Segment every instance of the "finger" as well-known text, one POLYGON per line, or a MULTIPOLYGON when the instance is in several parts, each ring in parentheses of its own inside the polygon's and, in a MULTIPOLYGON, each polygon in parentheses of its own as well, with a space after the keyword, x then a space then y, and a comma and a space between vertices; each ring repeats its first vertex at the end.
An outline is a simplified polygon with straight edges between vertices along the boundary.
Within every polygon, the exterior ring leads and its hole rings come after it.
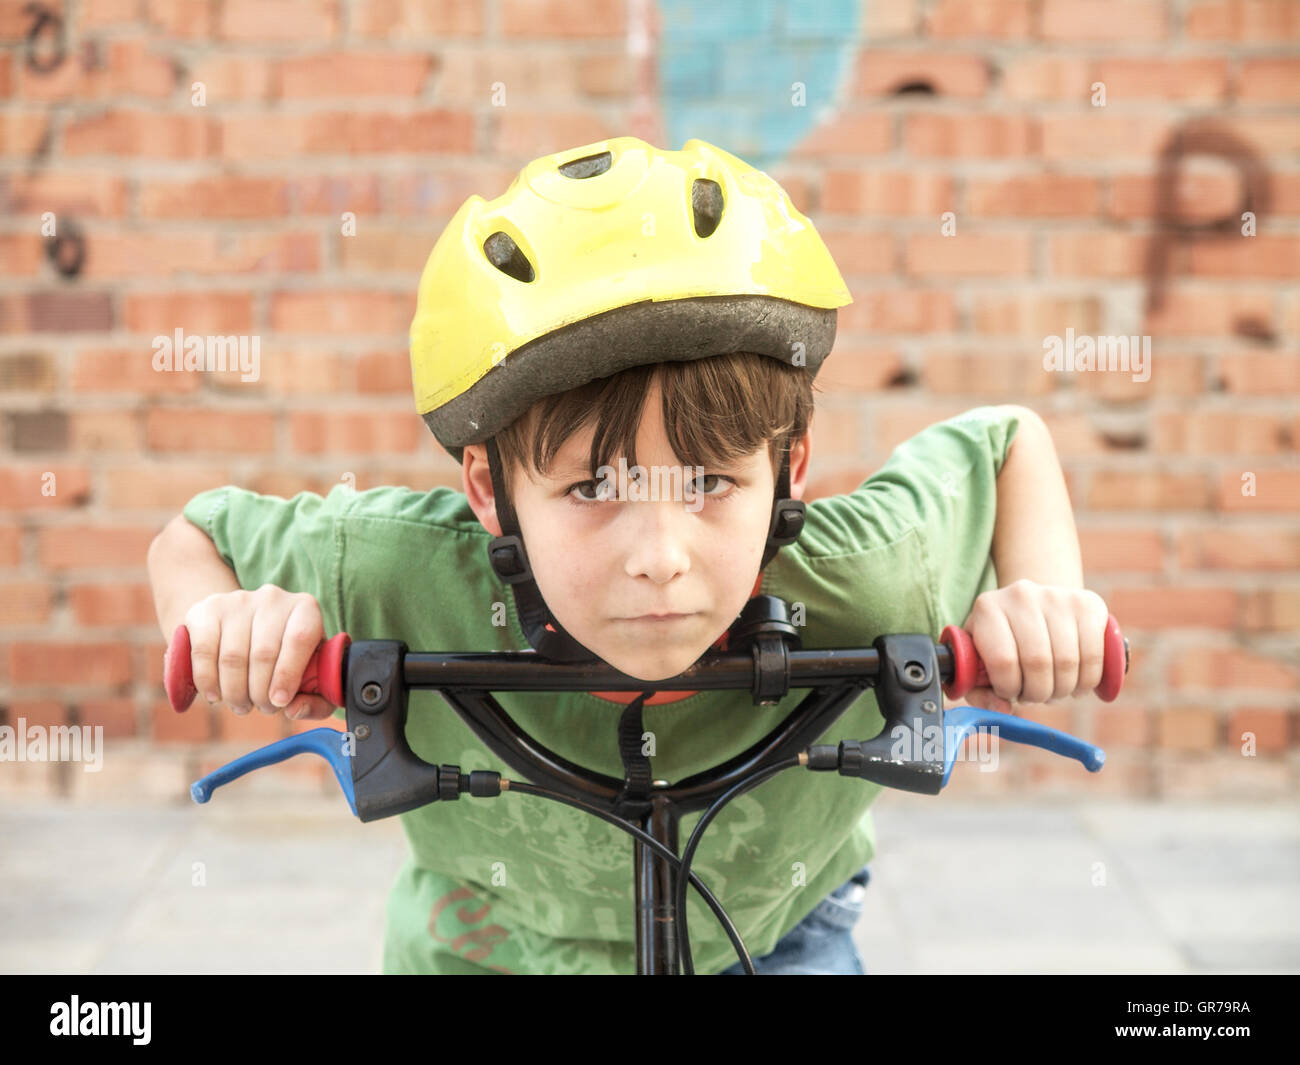
POLYGON ((272 705, 270 698, 270 684, 280 653, 286 622, 295 605, 288 597, 263 592, 266 597, 252 615, 249 653, 248 690, 250 702, 265 714, 277 714, 282 707, 272 705))
POLYGON ((324 635, 323 621, 318 603, 312 596, 304 594, 294 598, 282 632, 280 647, 271 684, 271 702, 276 705, 287 705, 298 692, 307 664, 320 645, 324 635), (283 692, 284 698, 277 701, 276 695, 283 692))
POLYGON ((1050 604, 1044 612, 1044 619, 1049 635, 1053 688, 1046 701, 1063 699, 1071 696, 1078 684, 1079 659, 1080 655, 1078 625, 1074 612, 1061 603, 1050 604))
POLYGON ((221 690, 218 672, 218 660, 221 630, 219 616, 212 610, 197 603, 185 617, 184 623, 189 633, 191 646, 191 670, 194 685, 200 695, 213 704, 221 701, 221 690))
POLYGON ((1109 610, 1103 599, 1094 593, 1089 593, 1083 600, 1078 616, 1080 655, 1079 677, 1074 695, 1090 695, 1100 685, 1104 663, 1104 636, 1109 617, 1109 610))
POLYGON ((1022 703, 1043 703, 1049 699, 1054 686, 1051 638, 1039 597, 1028 597, 1018 600, 1009 600, 1004 607, 1015 641, 1022 680, 1020 691, 1004 693, 1008 699, 1015 699, 1022 703))
POLYGON ((285 709, 286 716, 293 720, 322 719, 330 717, 336 708, 326 699, 317 695, 305 695, 301 694, 296 696, 285 709))
POLYGON ((972 616, 971 637, 984 667, 988 680, 988 687, 1002 698, 1007 699, 1018 695, 1022 684, 1021 670, 1016 640, 1004 610, 998 607, 992 607, 972 616))
POLYGON ((248 692, 248 659, 251 635, 252 613, 245 605, 245 600, 240 598, 238 607, 223 614, 218 665, 222 698, 235 713, 243 715, 252 710, 248 692))

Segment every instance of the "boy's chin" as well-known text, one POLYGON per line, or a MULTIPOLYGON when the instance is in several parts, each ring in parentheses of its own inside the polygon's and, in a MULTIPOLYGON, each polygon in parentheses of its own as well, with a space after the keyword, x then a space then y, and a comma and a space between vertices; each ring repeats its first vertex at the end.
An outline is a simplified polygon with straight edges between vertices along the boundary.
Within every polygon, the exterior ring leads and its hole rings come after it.
POLYGON ((647 683, 669 679, 679 675, 692 665, 708 650, 707 645, 692 657, 688 653, 678 657, 654 657, 631 654, 618 654, 602 655, 603 660, 624 674, 647 683))

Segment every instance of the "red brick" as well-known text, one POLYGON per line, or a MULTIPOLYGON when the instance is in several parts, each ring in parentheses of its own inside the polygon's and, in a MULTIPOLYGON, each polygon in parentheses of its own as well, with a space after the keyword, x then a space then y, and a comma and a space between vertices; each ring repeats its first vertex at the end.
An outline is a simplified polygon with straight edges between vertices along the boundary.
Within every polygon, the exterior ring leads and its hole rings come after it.
POLYGON ((420 37, 477 36, 483 32, 484 5, 476 0, 368 0, 351 13, 350 30, 359 37, 376 37, 404 43, 410 39, 420 37))
POLYGON ((616 54, 583 56, 577 58, 576 69, 577 85, 583 94, 597 100, 620 100, 632 92, 635 68, 623 51, 616 54))
MULTIPOLYGON (((1197 169, 1198 163, 1190 159, 1179 171, 1174 186, 1173 216, 1186 224, 1201 224, 1215 221, 1236 213, 1241 200, 1240 180, 1235 169, 1225 162, 1208 170, 1197 169)), ((1157 177, 1150 174, 1122 174, 1112 179, 1109 213, 1112 218, 1127 221, 1148 221, 1156 216, 1157 177)))
POLYGON ((1092 92, 1088 61, 1082 57, 1047 54, 1032 53, 1009 56, 1004 64, 1000 86, 1001 93, 1007 100, 1020 102, 1063 101, 1090 102, 1092 92))
POLYGON ((138 714, 135 702, 132 698, 114 698, 84 700, 77 703, 79 725, 103 728, 104 738, 131 737, 138 733, 138 714))
POLYGON ((378 223, 359 226, 355 236, 336 236, 339 266, 353 273, 399 273, 405 276, 418 277, 431 253, 436 237, 409 226, 391 226, 378 223))
POLYGON ((1227 411, 1204 411, 1195 413, 1154 413, 1153 418, 1152 446, 1156 452, 1216 456, 1277 454, 1282 448, 1281 421, 1279 417, 1255 412, 1227 411))
POLYGON ((1185 13, 1185 33, 1190 39, 1211 40, 1218 44, 1224 41, 1249 41, 1275 44, 1284 40, 1300 40, 1300 12, 1292 0, 1194 0, 1185 13))
POLYGON ((283 231, 270 233, 242 233, 223 235, 211 259, 189 265, 196 273, 242 275, 260 273, 282 274, 287 273, 315 273, 320 270, 322 258, 320 238, 316 233, 303 231, 283 231))
POLYGON ((218 34, 222 40, 244 42, 281 41, 296 44, 326 41, 337 37, 340 29, 340 5, 338 0, 224 0, 219 10, 218 34))
MULTIPOLYGON (((353 212, 361 222, 362 216, 379 214, 381 210, 381 180, 378 175, 350 174, 306 176, 294 179, 288 184, 295 215, 330 215, 337 219, 345 212, 353 212)), ((442 213, 449 216, 470 193, 468 189, 455 203, 442 213)), ((402 175, 396 180, 411 179, 416 175, 402 175)))
POLYGON ((45 623, 49 616, 53 587, 49 581, 6 581, 0 584, 0 625, 32 625, 45 623))
POLYGON ((13 57, 11 52, 0 53, 0 98, 9 98, 13 93, 12 61, 13 57))
POLYGON ((1228 77, 1228 60, 1218 57, 1162 58, 1148 55, 1101 58, 1095 61, 1090 72, 1089 84, 1099 82, 1104 83, 1106 106, 1121 104, 1131 100, 1153 100, 1163 103, 1181 102, 1210 104, 1221 103, 1226 97, 1228 77))
POLYGON ((11 464, 7 469, 0 470, 0 508, 59 510, 84 506, 93 497, 89 470, 84 467, 59 464, 41 463, 22 467, 11 464))
POLYGON ((1166 288, 1162 305, 1156 313, 1147 315, 1144 322, 1144 330, 1154 335, 1199 337, 1204 336, 1227 336, 1237 333, 1242 322, 1251 321, 1273 324, 1275 315, 1275 296, 1271 290, 1230 289, 1222 285, 1176 284, 1166 288))
POLYGON ((1177 545, 1179 567, 1184 570, 1261 570, 1300 571, 1300 532, 1278 528, 1268 529, 1255 527, 1248 530, 1216 529, 1197 529, 1179 530, 1177 545))
POLYGON ((411 370, 409 353, 404 350, 399 352, 374 351, 362 353, 355 364, 356 383, 352 386, 358 393, 375 394, 407 394, 411 387, 411 370))
POLYGON ((95 453, 110 451, 138 452, 142 445, 141 415, 136 410, 73 410, 70 415, 70 444, 73 450, 95 453))
POLYGON ((195 58, 190 65, 188 78, 184 86, 184 97, 193 104, 195 83, 201 83, 203 91, 202 99, 205 106, 232 101, 246 102, 271 100, 273 93, 273 61, 260 57, 217 53, 195 58))
POLYGON ((248 747, 262 746, 290 735, 287 726, 288 720, 282 712, 267 715, 255 706, 245 715, 236 714, 228 705, 221 705, 214 719, 215 738, 227 742, 237 742, 248 747))
POLYGON ((1252 733, 1254 751, 1258 754, 1282 752, 1287 749, 1291 724, 1296 717, 1291 711, 1269 708, 1239 708, 1229 714, 1227 729, 1227 742, 1229 747, 1236 746, 1240 749, 1249 741, 1245 733, 1252 733))
POLYGON ((887 152, 893 147, 893 117, 877 110, 863 112, 838 109, 823 120, 791 150, 790 157, 794 159, 819 157, 844 153, 847 146, 856 157, 887 152))
POLYGON ((499 16, 502 35, 510 36, 589 38, 594 37, 621 37, 627 32, 626 5, 622 0, 593 0, 581 5, 575 5, 564 0, 502 0, 499 16))
MULTIPOLYGON (((1164 353, 1158 358, 1153 355, 1149 358, 1130 342, 1130 350, 1144 361, 1144 371, 1150 375, 1145 379, 1134 369, 1124 370, 1120 362, 1115 371, 1097 372, 1076 371, 1071 376, 1071 388, 1081 396, 1095 397, 1110 403, 1126 403, 1135 405, 1148 403, 1156 396, 1178 396, 1199 399, 1205 391, 1205 361, 1201 356, 1164 353)), ((1131 354, 1129 364, 1131 368, 1137 366, 1131 354)))
POLYGON ((948 332, 956 329, 957 317, 952 292, 947 290, 904 288, 871 289, 854 292, 854 303, 839 310, 839 328, 846 332, 857 330, 873 333, 923 333, 948 332))
POLYGON ((1064 336, 1067 326, 1079 332, 1094 336, 1101 324, 1101 305, 1097 296, 1045 295, 1023 290, 1010 293, 1002 289, 986 290, 969 290, 973 306, 973 327, 976 332, 997 335, 1032 337, 1038 342, 1040 352, 1042 339, 1048 335, 1064 336))
POLYGON ((813 418, 813 424, 819 456, 828 461, 858 458, 863 452, 862 415, 856 407, 842 405, 828 400, 818 405, 813 418))
POLYGON ((170 467, 155 462, 143 467, 137 464, 119 468, 106 467, 102 475, 107 486, 106 503, 112 510, 157 508, 178 511, 196 495, 216 485, 232 483, 231 471, 225 467, 197 466, 187 460, 182 466, 170 467))
POLYGON ((1145 265, 1149 240, 1148 236, 1118 232, 1093 232, 1067 232, 1051 237, 1048 242, 1047 256, 1051 274, 1061 277, 1097 277, 1127 279, 1142 277, 1145 265))
POLYGON ((1164 40, 1169 31, 1165 4, 1157 0, 1043 0, 1040 15, 1039 34, 1043 40, 1074 45, 1082 42, 1105 41, 1126 45, 1134 41, 1164 40))
POLYGON ((68 721, 67 706, 57 700, 45 699, 17 699, 7 703, 10 727, 17 728, 19 718, 23 719, 25 727, 36 726, 43 728, 48 728, 66 725, 68 721))
POLYGON ((205 288, 200 290, 151 293, 133 292, 124 295, 126 327, 131 332, 162 335, 171 338, 178 327, 187 335, 251 335, 253 298, 250 292, 220 292, 205 288))
POLYGON ((385 51, 377 52, 342 51, 318 53, 281 60, 277 66, 277 96, 284 99, 369 96, 419 97, 433 67, 433 60, 426 54, 385 51))
POLYGON ((890 95, 900 86, 920 82, 931 85, 937 95, 955 98, 979 98, 987 92, 989 77, 987 60, 981 55, 946 52, 885 51, 871 49, 857 53, 852 94, 859 97, 876 97, 890 95))
POLYGON ((123 584, 119 583, 107 584, 76 584, 69 589, 68 597, 78 624, 86 627, 109 626, 119 627, 132 625, 156 623, 157 617, 151 586, 146 583, 123 584))
POLYGON ((40 529, 39 563, 44 569, 59 570, 102 567, 144 567, 149 545, 160 529, 152 526, 110 526, 82 524, 51 526, 40 529))
POLYGON ((1213 241, 1207 240, 1194 242, 1190 248, 1190 272, 1199 276, 1292 279, 1300 276, 1300 238, 1294 237, 1258 235, 1253 237, 1235 236, 1213 241))
POLYGON ((153 409, 148 412, 146 426, 148 447, 162 451, 208 451, 250 453, 269 452, 274 446, 274 431, 275 413, 268 411, 196 410, 191 409, 153 409))
POLYGON ((119 280, 128 278, 170 276, 190 270, 213 259, 217 251, 217 234, 196 232, 182 233, 130 230, 124 232, 100 231, 88 243, 86 259, 81 275, 87 281, 119 280))
POLYGON ((1274 172, 1269 175, 1268 182, 1271 214, 1278 216, 1300 216, 1300 172, 1284 173, 1274 172))
POLYGON ((101 349, 85 350, 78 355, 72 374, 72 389, 78 393, 119 393, 135 396, 174 395, 192 393, 200 387, 199 375, 194 373, 159 372, 153 369, 152 361, 154 353, 151 347, 142 344, 138 349, 101 349))
POLYGON ((1026 116, 989 114, 912 114, 904 117, 904 144, 907 154, 920 157, 954 157, 1007 158, 1023 157, 1036 153, 1039 135, 1037 120, 1026 116))
POLYGON ((1300 470, 1259 469, 1248 471, 1231 471, 1221 474, 1217 487, 1215 506, 1218 511, 1230 513, 1289 513, 1300 512, 1300 470), (1244 479, 1244 472, 1254 473, 1253 487, 1254 495, 1246 495, 1243 490, 1250 482, 1244 479))
POLYGON ((38 216, 47 211, 53 211, 57 219, 61 215, 88 216, 118 218, 126 213, 126 183, 123 178, 93 170, 62 170, 58 172, 48 170, 32 174, 10 173, 0 187, 0 201, 8 214, 38 216))
POLYGON ((111 156, 139 156, 176 160, 204 159, 217 153, 217 127, 203 115, 169 114, 118 109, 91 116, 68 120, 64 128, 64 153, 68 156, 92 155, 111 156))
POLYGON ((36 152, 49 130, 49 116, 36 112, 23 112, 8 110, 0 113, 0 154, 15 156, 30 157, 36 152))
POLYGON ((219 120, 223 157, 236 160, 285 159, 300 155, 347 155, 365 153, 422 153, 433 152, 466 153, 475 150, 475 121, 469 111, 427 110, 407 113, 352 111, 313 112, 306 114, 258 113, 229 115, 219 120))
POLYGON ((44 265, 46 261, 46 250, 45 239, 37 233, 0 234, 0 277, 23 278, 34 279, 44 272, 44 265))
POLYGON ((218 0, 145 0, 144 8, 147 22, 162 29, 168 36, 185 39, 209 39, 215 34, 218 0))
POLYGON ((1156 738, 1158 746, 1165 749, 1184 751, 1207 751, 1220 747, 1224 733, 1224 724, 1212 709, 1192 706, 1181 706, 1156 712, 1156 738))
POLYGON ((1279 57, 1250 57, 1241 59, 1236 86, 1236 98, 1241 101, 1256 103, 1272 103, 1287 104, 1293 107, 1300 101, 1300 60, 1292 56, 1279 57))
POLYGON ((1097 179, 1085 176, 1044 173, 989 179, 970 178, 967 183, 967 210, 976 216, 1015 217, 1086 217, 1097 213, 1099 186, 1097 179))
POLYGON ((1150 745, 1152 736, 1152 724, 1151 715, 1146 709, 1129 705, 1103 705, 1092 707, 1093 729, 1091 742, 1104 748, 1116 747, 1145 748, 1150 745))
POLYGON ((119 39, 99 48, 98 66, 88 67, 85 53, 73 53, 56 69, 43 76, 29 76, 24 79, 22 96, 27 99, 53 102, 73 100, 82 103, 121 100, 124 96, 164 99, 170 95, 176 83, 175 68, 171 59, 157 50, 155 45, 145 39, 119 39))
POLYGON ((138 210, 141 217, 163 219, 179 218, 187 219, 281 218, 288 214, 288 184, 284 179, 249 176, 226 175, 186 181, 142 180, 139 191, 138 210))
POLYGON ((153 741, 160 743, 205 743, 214 737, 214 719, 218 709, 211 707, 200 695, 187 711, 177 712, 164 700, 152 704, 150 709, 151 727, 150 734, 153 741))
POLYGON ((1031 0, 939 0, 938 4, 924 18, 925 35, 940 38, 972 38, 1008 40, 1025 40, 1031 35, 1033 7, 1031 0))
POLYGON ((1284 166, 1291 165, 1295 153, 1300 150, 1300 124, 1293 116, 1280 114, 1258 115, 1246 114, 1232 123, 1232 132, 1246 141, 1267 161, 1273 162, 1273 157, 1280 157, 1279 162, 1284 166))
POLYGON ((1046 114, 1041 119, 1041 152, 1044 159, 1104 161, 1109 165, 1115 160, 1131 159, 1135 165, 1149 165, 1152 157, 1158 154, 1171 134, 1174 124, 1170 118, 1141 115, 1109 114, 1100 107, 1087 114, 1046 114))
POLYGON ((840 271, 846 278, 861 275, 892 275, 896 269, 894 236, 888 231, 865 231, 861 229, 834 230, 827 225, 819 225, 818 230, 840 271))
POLYGON ((821 209, 827 213, 848 213, 856 216, 869 215, 888 217, 909 216, 933 217, 937 223, 942 212, 956 209, 952 179, 946 175, 930 172, 884 171, 873 167, 860 170, 827 169, 822 177, 821 209))
POLYGON ((1300 587, 1290 587, 1282 586, 1243 591, 1237 627, 1248 632, 1267 632, 1300 629, 1300 587))
POLYGON ((1092 509, 1153 510, 1202 510, 1209 506, 1211 488, 1208 478, 1201 474, 1172 474, 1147 471, 1117 471, 1099 470, 1093 473, 1087 494, 1086 505, 1092 509))
POLYGON ((379 410, 372 412, 337 411, 333 412, 294 412, 290 414, 289 431, 292 450, 298 453, 327 454, 352 453, 357 454, 415 452, 425 445, 425 436, 428 431, 417 416, 397 415, 391 410, 379 410))
POLYGON ((43 642, 15 641, 8 646, 9 677, 17 684, 95 685, 108 686, 124 685, 132 680, 130 645, 125 643, 43 642))
POLYGON ((913 276, 1026 276, 1031 272, 1032 252, 1031 237, 1026 234, 1010 233, 967 233, 960 231, 947 237, 940 233, 913 235, 907 238, 905 249, 906 272, 913 276))
POLYGON ((526 111, 513 107, 500 109, 492 152, 507 158, 521 157, 528 159, 561 150, 563 146, 579 147, 616 136, 621 133, 599 114, 591 110, 526 111))
POLYGON ((339 335, 380 333, 401 335, 408 331, 414 308, 414 293, 367 292, 347 289, 335 291, 276 292, 272 294, 270 315, 272 328, 279 332, 339 335))
POLYGON ((1130 629, 1173 629, 1187 627, 1199 627, 1226 630, 1233 629, 1239 594, 1233 588, 1189 586, 1184 582, 1177 586, 1159 585, 1114 587, 1106 599, 1111 611, 1126 632, 1130 629))
POLYGON ((22 551, 22 529, 18 525, 4 524, 0 526, 0 566, 17 566, 20 562, 22 551))
POLYGON ((1044 373, 1040 357, 985 351, 956 351, 931 350, 926 352, 922 370, 922 383, 933 395, 969 394, 1010 402, 1030 396, 1042 396, 1054 390, 1061 375, 1044 373))
POLYGON ((1161 533, 1157 529, 1141 528, 1084 527, 1079 532, 1084 572, 1139 572, 1160 573, 1164 566, 1164 550, 1161 533))
POLYGON ((1300 674, 1296 669, 1266 655, 1216 645, 1182 649, 1173 655, 1168 668, 1167 681, 1170 686, 1179 688, 1250 689, 1295 690, 1300 674))

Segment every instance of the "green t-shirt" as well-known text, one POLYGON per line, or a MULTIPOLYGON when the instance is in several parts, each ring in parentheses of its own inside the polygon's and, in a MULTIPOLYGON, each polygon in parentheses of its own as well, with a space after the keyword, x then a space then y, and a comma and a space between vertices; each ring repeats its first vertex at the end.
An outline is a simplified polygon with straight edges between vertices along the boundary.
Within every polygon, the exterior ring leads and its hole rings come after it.
MULTIPOLYGON (((633 839, 600 819, 552 800, 509 792, 497 798, 433 803, 400 816, 412 850, 389 895, 383 969, 391 973, 634 973, 633 839)), ((346 630, 354 640, 398 639, 417 651, 528 651, 510 590, 492 571, 485 549, 490 539, 460 491, 384 487, 359 492, 340 484, 324 497, 305 491, 287 500, 227 486, 198 494, 183 509, 187 519, 208 534, 245 589, 268 583, 318 599, 327 635, 346 630)), ((896 448, 886 464, 851 493, 810 501, 800 540, 782 549, 763 573, 762 591, 803 607, 802 648, 864 647, 884 633, 939 633, 945 625, 963 623, 978 593, 998 587, 990 555, 996 508, 996 478, 1019 423, 1012 408, 985 406, 929 427, 896 448)), ((855 873, 875 853, 871 805, 881 786, 832 774, 791 768, 730 803, 706 832, 693 866, 733 919, 753 957, 765 955, 823 898, 855 873)), ((675 781, 727 760, 763 736, 809 693, 798 688, 774 707, 756 707, 748 691, 705 692, 643 708, 644 727, 655 734, 654 777, 675 781)), ((496 698, 516 722, 544 745, 573 762, 621 779, 616 733, 622 705, 589 693, 503 692, 496 698)), ((516 775, 478 740, 437 691, 411 691, 407 736, 413 751, 428 762, 516 775)), ((735 952, 712 914, 692 890, 687 902, 696 972, 717 973, 735 961, 735 952)), ((883 726, 873 692, 864 692, 817 742, 872 738, 883 726)), ((701 813, 683 816, 678 837, 683 847, 701 813)))

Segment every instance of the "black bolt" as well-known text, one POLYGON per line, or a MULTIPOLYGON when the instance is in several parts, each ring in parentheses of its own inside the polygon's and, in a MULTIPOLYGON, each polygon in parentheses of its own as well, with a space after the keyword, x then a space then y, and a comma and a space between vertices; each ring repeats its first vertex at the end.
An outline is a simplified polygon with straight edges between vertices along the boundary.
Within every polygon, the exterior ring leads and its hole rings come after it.
POLYGON ((383 694, 381 686, 373 681, 364 685, 361 692, 362 700, 368 705, 373 705, 379 702, 383 694))

